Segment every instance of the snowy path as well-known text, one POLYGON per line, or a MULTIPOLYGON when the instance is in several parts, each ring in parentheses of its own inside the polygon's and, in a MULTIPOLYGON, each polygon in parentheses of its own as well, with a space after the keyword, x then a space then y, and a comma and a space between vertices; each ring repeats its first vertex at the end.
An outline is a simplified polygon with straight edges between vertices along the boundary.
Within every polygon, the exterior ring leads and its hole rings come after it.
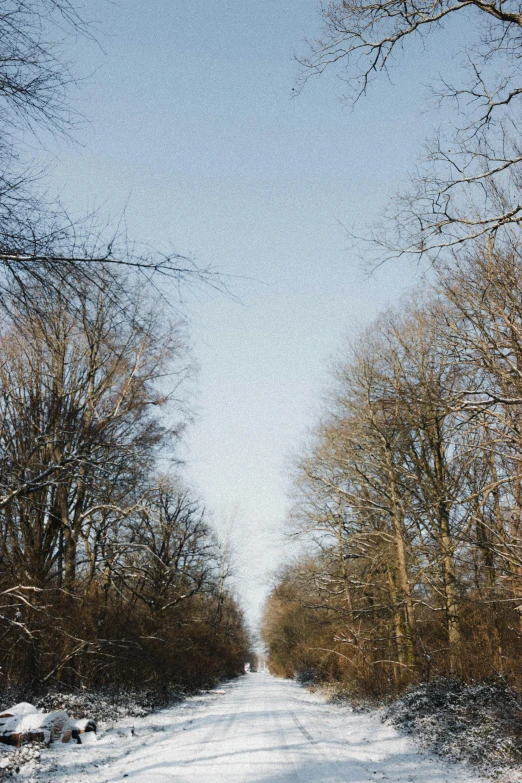
POLYGON ((137 736, 117 737, 109 733, 94 746, 64 747, 54 751, 52 769, 42 770, 38 779, 68 783, 86 781, 90 783, 285 783, 367 783, 371 781, 389 781, 393 783, 477 783, 479 778, 463 769, 448 766, 434 758, 417 752, 411 740, 400 736, 393 728, 381 724, 377 715, 357 715, 344 708, 328 705, 319 696, 310 694, 295 683, 253 673, 225 686, 226 695, 200 697, 138 721, 134 720, 137 736))

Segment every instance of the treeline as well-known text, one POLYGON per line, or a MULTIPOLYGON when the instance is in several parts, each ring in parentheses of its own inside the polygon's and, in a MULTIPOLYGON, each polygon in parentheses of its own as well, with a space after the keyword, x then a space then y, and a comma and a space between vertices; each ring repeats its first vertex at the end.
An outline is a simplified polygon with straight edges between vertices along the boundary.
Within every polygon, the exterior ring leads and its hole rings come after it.
POLYGON ((281 571, 267 603, 263 630, 273 671, 290 676, 310 669, 310 676, 343 682, 362 694, 396 692, 410 683, 442 674, 467 680, 500 676, 522 686, 522 252, 514 237, 507 241, 485 244, 439 268, 431 289, 378 319, 337 365, 322 419, 296 467, 296 501, 290 524, 292 534, 306 543, 305 554, 281 571))
POLYGON ((27 282, 8 300, 4 295, 0 329, 0 674, 2 685, 48 685, 91 686, 110 685, 195 687, 241 672, 250 647, 241 612, 227 589, 228 564, 197 497, 182 483, 175 459, 183 416, 181 385, 190 369, 182 323, 170 323, 159 305, 121 279, 117 300, 97 285, 78 290, 75 296, 27 282))
MULTIPOLYGON (((153 296, 158 283, 220 283, 209 270, 197 268, 191 260, 132 242, 127 235, 94 214, 71 218, 62 204, 48 195, 43 176, 47 135, 70 134, 78 115, 68 100, 69 87, 78 80, 71 63, 71 50, 81 38, 92 41, 95 32, 73 0, 4 0, 0 15, 0 687, 84 686, 195 687, 241 671, 250 648, 241 613, 226 586, 229 567, 200 501, 179 477, 178 446, 185 418, 183 385, 190 369, 183 324, 168 322, 174 311, 153 296)), ((175 291, 163 284, 162 294, 175 291)))

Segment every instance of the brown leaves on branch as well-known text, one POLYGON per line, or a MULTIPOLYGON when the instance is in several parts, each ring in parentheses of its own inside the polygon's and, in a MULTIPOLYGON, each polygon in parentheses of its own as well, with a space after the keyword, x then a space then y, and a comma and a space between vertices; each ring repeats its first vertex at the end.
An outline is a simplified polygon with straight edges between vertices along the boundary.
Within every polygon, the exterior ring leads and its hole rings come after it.
POLYGON ((14 296, 2 320, 0 335, 0 628, 1 678, 24 686, 33 682, 100 685, 109 682, 130 684, 175 682, 189 688, 241 671, 249 648, 242 616, 223 583, 223 553, 205 517, 201 504, 173 469, 165 476, 159 475, 159 465, 177 465, 177 445, 188 411, 183 386, 191 371, 182 323, 170 323, 158 303, 127 287, 125 312, 114 299, 95 288, 77 294, 74 304, 45 287, 31 290, 26 303, 14 296))
POLYGON ((316 677, 343 680, 354 691, 377 694, 400 690, 408 683, 438 674, 474 679, 502 675, 520 685, 520 640, 522 633, 522 434, 520 428, 522 397, 522 257, 515 243, 500 250, 489 245, 439 270, 433 290, 378 320, 339 363, 322 420, 295 469, 296 502, 290 523, 293 534, 307 543, 307 556, 282 572, 267 605, 265 636, 275 670, 287 672, 312 669, 316 677))

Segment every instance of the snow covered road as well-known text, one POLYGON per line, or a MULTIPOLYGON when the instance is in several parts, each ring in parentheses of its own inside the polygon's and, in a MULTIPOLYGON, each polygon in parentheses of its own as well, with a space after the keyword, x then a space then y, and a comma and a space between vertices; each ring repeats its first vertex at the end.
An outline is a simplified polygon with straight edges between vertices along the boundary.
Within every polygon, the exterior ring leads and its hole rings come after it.
POLYGON ((294 682, 276 679, 267 674, 252 673, 224 686, 225 695, 209 695, 189 700, 183 704, 134 722, 136 736, 118 736, 110 732, 93 746, 62 747, 53 751, 52 765, 40 773, 38 779, 66 783, 124 783, 314 783, 367 783, 371 781, 389 781, 396 783, 477 783, 478 777, 463 769, 450 767, 428 755, 417 752, 411 739, 403 738, 392 728, 382 724, 376 714, 354 714, 346 708, 326 704, 320 696, 309 693, 294 682))

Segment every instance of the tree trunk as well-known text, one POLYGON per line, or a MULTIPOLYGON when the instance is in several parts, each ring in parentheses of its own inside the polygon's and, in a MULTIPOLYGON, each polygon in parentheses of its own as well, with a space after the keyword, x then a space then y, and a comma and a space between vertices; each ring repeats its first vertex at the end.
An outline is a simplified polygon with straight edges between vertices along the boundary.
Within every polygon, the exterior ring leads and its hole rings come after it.
POLYGON ((457 587, 456 569, 449 525, 449 514, 446 504, 442 503, 439 509, 439 517, 441 537, 441 543, 443 551, 443 579, 446 608, 447 627, 449 650, 449 661, 450 671, 453 676, 461 673, 461 641, 460 620, 457 587))
POLYGON ((77 543, 71 523, 69 518, 67 496, 67 487, 63 485, 59 487, 59 497, 58 502, 60 513, 64 542, 64 555, 63 559, 64 567, 63 585, 65 589, 71 589, 74 583, 76 575, 76 565, 77 543))
MULTIPOLYGON (((396 587, 392 570, 387 565, 387 576, 392 606, 392 611, 394 631, 397 651, 397 659, 401 668, 408 665, 408 656, 410 652, 408 644, 409 639, 404 632, 403 622, 399 605, 396 587)), ((399 691, 400 679, 400 674, 397 666, 393 666, 393 677, 396 691, 399 691)))
POLYGON ((392 523, 394 535, 394 541, 397 559, 397 567, 400 586, 404 599, 407 629, 407 634, 405 639, 406 659, 409 666, 416 667, 416 652, 417 628, 411 588, 408 571, 406 551, 403 535, 403 511, 400 503, 396 479, 388 446, 387 447, 388 474, 392 507, 392 523))

